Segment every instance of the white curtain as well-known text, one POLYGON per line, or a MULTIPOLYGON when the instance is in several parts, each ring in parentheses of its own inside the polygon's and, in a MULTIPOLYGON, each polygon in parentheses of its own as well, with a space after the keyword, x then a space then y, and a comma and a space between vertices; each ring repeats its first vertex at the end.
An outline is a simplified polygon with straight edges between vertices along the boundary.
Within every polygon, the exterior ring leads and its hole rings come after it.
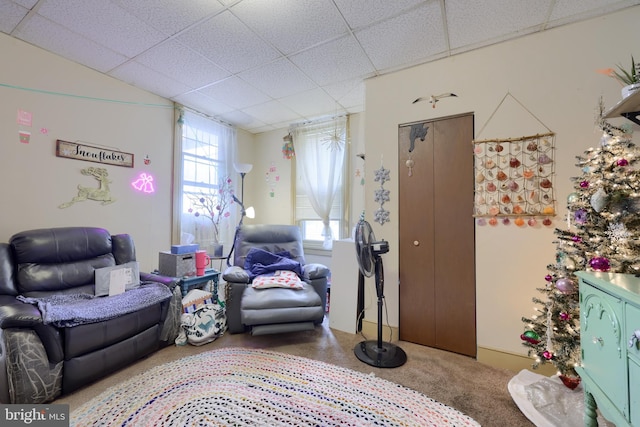
MULTIPOLYGON (((176 133, 176 144, 178 145, 174 151, 175 156, 174 175, 175 192, 174 202, 177 206, 174 210, 178 219, 174 224, 178 223, 178 229, 174 234, 174 239, 183 244, 191 242, 200 243, 201 249, 210 250, 215 239, 212 226, 209 219, 202 216, 198 217, 187 211, 188 207, 183 206, 184 171, 183 167, 184 157, 183 134, 182 130, 186 128, 197 129, 211 135, 218 135, 218 150, 216 158, 219 162, 218 175, 231 177, 235 193, 239 193, 240 187, 240 178, 234 171, 233 164, 236 154, 236 129, 232 127, 215 121, 200 114, 179 108, 176 133)), ((236 225, 239 220, 239 211, 234 204, 229 207, 230 216, 223 218, 220 223, 220 232, 219 241, 225 244, 224 255, 230 249, 236 225)), ((193 139, 193 134, 188 136, 193 139)))
POLYGON ((335 196, 340 187, 341 183, 345 153, 347 118, 341 117, 332 120, 298 126, 291 128, 296 158, 296 169, 301 176, 306 193, 313 209, 323 222, 323 249, 331 249, 333 238, 330 226, 330 215, 335 196))

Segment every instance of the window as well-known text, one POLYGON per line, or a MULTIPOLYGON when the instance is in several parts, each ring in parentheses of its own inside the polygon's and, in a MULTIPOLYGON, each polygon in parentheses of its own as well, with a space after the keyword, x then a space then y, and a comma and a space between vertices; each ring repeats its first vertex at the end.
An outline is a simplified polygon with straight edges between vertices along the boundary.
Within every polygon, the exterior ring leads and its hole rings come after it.
POLYGON ((235 182, 230 178, 233 172, 232 164, 233 154, 232 150, 235 145, 235 129, 219 123, 195 113, 184 111, 180 115, 178 135, 180 142, 179 156, 176 165, 176 178, 179 178, 176 187, 180 189, 176 199, 176 213, 179 220, 179 243, 198 243, 202 249, 213 252, 213 244, 225 242, 230 244, 235 230, 237 211, 229 200, 236 187, 235 182), (204 197, 211 201, 212 209, 208 210, 197 202, 204 197), (222 207, 222 211, 216 210, 222 207))
POLYGON ((300 226, 306 247, 328 249, 332 248, 332 240, 344 237, 347 225, 346 216, 348 209, 347 192, 344 190, 348 175, 347 171, 348 133, 348 117, 342 117, 335 119, 292 127, 291 132, 295 149, 295 168, 296 172, 295 187, 295 221, 300 226))

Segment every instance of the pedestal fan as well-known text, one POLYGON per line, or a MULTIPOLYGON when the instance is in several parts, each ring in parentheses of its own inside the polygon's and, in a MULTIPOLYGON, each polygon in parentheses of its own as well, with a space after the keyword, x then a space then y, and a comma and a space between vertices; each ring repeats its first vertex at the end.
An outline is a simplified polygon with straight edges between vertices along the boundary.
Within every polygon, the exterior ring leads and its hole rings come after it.
POLYGON ((355 235, 355 242, 356 254, 359 266, 359 279, 358 284, 359 302, 358 313, 362 312, 363 308, 364 276, 370 277, 375 273, 375 284, 377 296, 378 321, 377 328, 377 341, 370 340, 360 342, 354 349, 354 353, 359 360, 372 366, 384 368, 392 368, 402 366, 407 360, 406 353, 399 347, 393 344, 382 341, 382 313, 384 298, 384 274, 381 254, 387 253, 389 249, 388 242, 384 241, 376 241, 371 225, 362 218, 357 225, 355 235))

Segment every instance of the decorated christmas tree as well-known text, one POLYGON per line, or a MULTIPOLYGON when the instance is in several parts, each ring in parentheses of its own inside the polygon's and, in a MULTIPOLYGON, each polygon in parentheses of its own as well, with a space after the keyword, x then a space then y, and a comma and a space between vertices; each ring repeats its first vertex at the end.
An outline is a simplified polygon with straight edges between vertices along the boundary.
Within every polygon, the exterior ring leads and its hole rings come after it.
POLYGON ((613 126, 602 117, 603 108, 601 102, 597 125, 603 132, 599 147, 589 149, 581 156, 577 156, 577 165, 581 172, 580 176, 571 178, 574 189, 567 199, 568 214, 565 229, 555 228, 556 255, 554 263, 547 266, 548 273, 544 278, 545 286, 537 289, 543 296, 533 298, 536 312, 530 318, 522 317, 526 330, 521 336, 530 356, 534 358, 533 369, 542 364, 551 363, 557 368, 561 378, 568 387, 575 387, 579 379, 574 368, 580 361, 580 329, 578 279, 575 274, 578 270, 626 273, 639 273, 640 269, 640 150, 631 140, 631 131, 626 128, 613 126))

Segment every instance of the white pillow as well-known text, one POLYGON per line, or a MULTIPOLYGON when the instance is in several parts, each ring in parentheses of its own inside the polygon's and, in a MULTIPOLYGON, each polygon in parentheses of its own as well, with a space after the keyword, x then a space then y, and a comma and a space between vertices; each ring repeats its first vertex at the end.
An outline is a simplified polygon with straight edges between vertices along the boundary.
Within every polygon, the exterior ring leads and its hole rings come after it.
POLYGON ((279 270, 271 274, 259 275, 252 281, 252 287, 256 289, 279 288, 299 289, 303 288, 304 283, 294 271, 279 270))

